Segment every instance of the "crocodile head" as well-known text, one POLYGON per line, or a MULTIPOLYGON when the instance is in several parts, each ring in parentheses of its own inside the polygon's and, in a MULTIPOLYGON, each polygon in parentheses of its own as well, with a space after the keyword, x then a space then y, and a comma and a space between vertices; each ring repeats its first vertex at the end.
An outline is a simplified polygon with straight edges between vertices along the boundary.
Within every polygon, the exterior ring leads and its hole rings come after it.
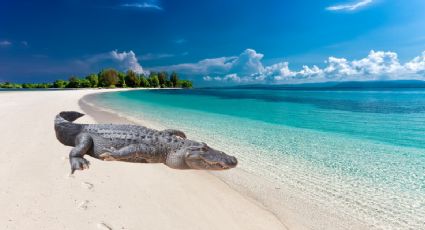
POLYGON ((187 166, 192 169, 205 170, 223 170, 232 168, 236 167, 237 163, 237 159, 235 157, 228 155, 223 152, 214 149, 210 147, 204 143, 200 144, 202 145, 196 146, 192 146, 186 149, 186 152, 184 156, 184 159, 187 166))

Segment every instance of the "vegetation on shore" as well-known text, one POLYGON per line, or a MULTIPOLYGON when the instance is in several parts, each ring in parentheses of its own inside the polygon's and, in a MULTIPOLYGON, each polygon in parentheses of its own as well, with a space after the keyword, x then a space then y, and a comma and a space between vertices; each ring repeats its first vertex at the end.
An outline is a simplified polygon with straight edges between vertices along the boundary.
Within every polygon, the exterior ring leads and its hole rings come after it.
POLYGON ((189 80, 180 80, 177 73, 173 72, 170 75, 166 72, 151 72, 147 77, 143 74, 138 74, 129 69, 126 73, 118 71, 114 69, 106 69, 96 74, 90 74, 84 78, 80 78, 76 76, 71 76, 67 81, 63 80, 57 80, 51 83, 25 83, 21 84, 8 82, 0 83, 0 88, 74 88, 95 88, 99 87, 112 88, 118 87, 123 88, 129 87, 134 88, 138 87, 149 88, 193 88, 193 83, 189 80))

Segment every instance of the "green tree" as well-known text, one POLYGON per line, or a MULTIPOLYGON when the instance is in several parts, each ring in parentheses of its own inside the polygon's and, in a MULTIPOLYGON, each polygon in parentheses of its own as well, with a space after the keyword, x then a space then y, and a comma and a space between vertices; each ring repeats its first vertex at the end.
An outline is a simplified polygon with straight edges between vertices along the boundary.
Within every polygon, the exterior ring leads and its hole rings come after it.
POLYGON ((65 88, 67 84, 67 82, 63 80, 55 80, 53 84, 53 87, 56 88, 65 88))
POLYGON ((52 83, 28 83, 20 84, 8 82, 0 82, 0 88, 65 88, 86 88, 100 86, 104 87, 125 86, 127 84, 131 87, 139 87, 137 86, 146 87, 175 87, 192 88, 193 84, 192 81, 186 80, 179 80, 177 73, 173 72, 169 81, 167 78, 167 72, 157 73, 152 71, 148 78, 143 74, 139 76, 133 71, 129 70, 126 74, 120 73, 113 69, 101 70, 98 75, 92 74, 82 79, 75 76, 70 76, 69 81, 57 80, 52 83))
POLYGON ((66 88, 78 88, 80 87, 79 80, 77 77, 73 76, 72 75, 69 79, 68 84, 67 83, 66 88))
POLYGON ((126 84, 125 77, 126 79, 126 74, 122 72, 118 72, 118 75, 119 81, 117 85, 119 87, 125 88, 127 86, 126 84))
POLYGON ((165 84, 166 87, 171 88, 173 87, 173 83, 169 80, 167 80, 165 84))
POLYGON ((99 78, 97 74, 91 74, 87 76, 86 79, 89 80, 90 84, 90 88, 91 87, 93 88, 98 87, 99 82, 99 78))
POLYGON ((163 89, 165 87, 166 83, 168 80, 168 73, 164 71, 159 73, 158 72, 158 77, 159 83, 163 89))
POLYGON ((1 84, 0 83, 0 88, 6 88, 10 89, 15 88, 21 88, 23 87, 19 84, 17 84, 9 82, 5 82, 1 84))
POLYGON ((87 79, 79 79, 79 87, 82 88, 90 88, 91 86, 91 82, 87 79))
POLYGON ((39 84, 29 83, 24 83, 23 85, 22 83, 22 88, 24 88, 28 89, 37 88, 37 85, 39 84))
POLYGON ((144 88, 150 87, 150 84, 148 80, 144 75, 141 75, 139 79, 140 79, 140 87, 146 87, 144 88))
MULTIPOLYGON (((22 86, 22 88, 32 88, 31 84, 27 83, 23 83, 22 86)), ((1 85, 0 87, 1 89, 1 85)))
POLYGON ((38 83, 40 84, 35 84, 35 88, 45 89, 48 88, 52 88, 53 86, 53 84, 51 83, 38 83))
POLYGON ((178 82, 178 86, 179 85, 183 88, 192 88, 193 86, 193 85, 192 81, 188 80, 181 80, 178 82))
POLYGON ((128 70, 125 78, 125 83, 126 81, 127 86, 132 87, 139 87, 140 85, 140 80, 139 78, 135 72, 131 70, 128 70))
POLYGON ((176 72, 172 72, 171 77, 170 75, 170 80, 172 84, 172 87, 177 87, 179 80, 179 78, 176 72))
POLYGON ((158 76, 155 72, 151 72, 150 76, 149 77, 149 83, 150 87, 156 88, 160 86, 158 76))
POLYGON ((114 87, 119 83, 118 72, 114 69, 108 69, 101 71, 101 73, 99 75, 99 85, 103 87, 114 87))

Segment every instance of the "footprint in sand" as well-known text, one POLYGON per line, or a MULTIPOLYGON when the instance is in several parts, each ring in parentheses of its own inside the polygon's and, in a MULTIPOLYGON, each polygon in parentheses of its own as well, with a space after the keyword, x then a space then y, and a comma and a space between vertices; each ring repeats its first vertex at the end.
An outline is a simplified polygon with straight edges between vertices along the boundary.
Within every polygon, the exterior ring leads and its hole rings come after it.
POLYGON ((103 230, 112 230, 112 227, 111 227, 104 223, 98 223, 97 226, 98 229, 103 230))
POLYGON ((65 177, 63 178, 68 179, 72 179, 76 177, 72 174, 70 173, 69 173, 63 176, 65 177))
POLYGON ((86 182, 82 182, 81 185, 85 188, 90 190, 93 189, 94 185, 92 183, 86 182))
POLYGON ((83 201, 77 206, 81 209, 86 210, 88 209, 88 207, 89 201, 87 200, 83 201))

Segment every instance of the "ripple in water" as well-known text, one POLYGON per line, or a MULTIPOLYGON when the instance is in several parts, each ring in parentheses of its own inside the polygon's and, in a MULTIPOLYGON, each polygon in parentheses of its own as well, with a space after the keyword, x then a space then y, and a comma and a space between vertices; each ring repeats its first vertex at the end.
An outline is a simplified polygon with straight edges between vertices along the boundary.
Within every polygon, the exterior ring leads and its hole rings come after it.
POLYGON ((230 92, 203 92, 150 91, 101 94, 97 96, 97 103, 125 114, 166 127, 182 129, 189 135, 237 156, 239 160, 241 168, 272 181, 277 187, 281 187, 302 199, 339 214, 363 223, 370 228, 424 229, 425 223, 425 116, 421 109, 425 101, 425 94, 420 92, 279 92, 232 90, 232 94, 243 95, 222 97, 230 92), (286 101, 275 101, 253 98, 254 94, 263 94, 269 97, 279 96, 286 101), (368 105, 372 110, 350 104, 347 100, 359 105, 368 105), (288 103, 287 97, 298 98, 288 103))

